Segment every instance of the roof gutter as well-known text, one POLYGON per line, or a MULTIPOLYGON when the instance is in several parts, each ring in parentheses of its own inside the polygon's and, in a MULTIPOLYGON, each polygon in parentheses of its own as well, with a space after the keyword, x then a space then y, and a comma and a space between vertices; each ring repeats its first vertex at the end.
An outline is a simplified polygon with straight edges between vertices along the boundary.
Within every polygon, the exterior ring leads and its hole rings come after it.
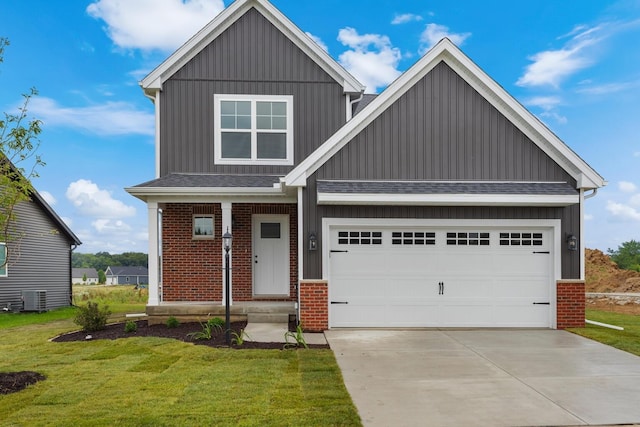
POLYGON ((584 200, 585 200, 589 199, 593 197, 597 194, 598 190, 598 188, 594 188, 590 194, 586 195, 584 195, 584 200))

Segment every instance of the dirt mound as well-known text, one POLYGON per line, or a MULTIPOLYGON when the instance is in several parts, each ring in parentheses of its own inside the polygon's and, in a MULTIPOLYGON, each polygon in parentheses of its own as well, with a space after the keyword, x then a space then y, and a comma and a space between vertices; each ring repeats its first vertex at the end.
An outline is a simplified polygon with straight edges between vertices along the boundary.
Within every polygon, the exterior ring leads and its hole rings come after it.
POLYGON ((595 249, 586 249, 585 257, 586 289, 587 292, 623 292, 640 293, 640 272, 620 269, 617 265, 610 257, 599 250, 595 249))

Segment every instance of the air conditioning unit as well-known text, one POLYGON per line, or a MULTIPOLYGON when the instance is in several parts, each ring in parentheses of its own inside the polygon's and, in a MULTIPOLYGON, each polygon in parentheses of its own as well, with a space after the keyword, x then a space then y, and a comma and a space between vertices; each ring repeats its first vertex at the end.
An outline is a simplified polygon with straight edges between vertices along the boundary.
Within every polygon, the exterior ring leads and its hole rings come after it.
POLYGON ((47 305, 46 300, 47 290, 22 290, 23 311, 35 311, 40 312, 47 311, 47 305))

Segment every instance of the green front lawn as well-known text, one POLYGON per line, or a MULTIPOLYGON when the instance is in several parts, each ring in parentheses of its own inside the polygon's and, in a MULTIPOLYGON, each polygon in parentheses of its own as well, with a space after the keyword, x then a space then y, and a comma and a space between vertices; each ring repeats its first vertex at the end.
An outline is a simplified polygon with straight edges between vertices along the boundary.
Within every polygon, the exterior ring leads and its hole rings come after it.
POLYGON ((574 328, 568 330, 574 333, 603 343, 631 353, 640 356, 640 316, 593 310, 587 310, 586 315, 587 319, 599 322, 613 325, 623 327, 625 331, 620 331, 608 328, 597 326, 587 324, 585 328, 574 328))
POLYGON ((0 425, 123 426, 183 426, 228 425, 265 426, 362 425, 345 387, 333 353, 329 350, 240 350, 218 349, 159 338, 131 338, 112 341, 54 343, 47 340, 55 335, 76 328, 70 320, 57 320, 50 323, 0 329, 0 372, 32 370, 43 374, 48 378, 17 393, 0 396, 0 425))

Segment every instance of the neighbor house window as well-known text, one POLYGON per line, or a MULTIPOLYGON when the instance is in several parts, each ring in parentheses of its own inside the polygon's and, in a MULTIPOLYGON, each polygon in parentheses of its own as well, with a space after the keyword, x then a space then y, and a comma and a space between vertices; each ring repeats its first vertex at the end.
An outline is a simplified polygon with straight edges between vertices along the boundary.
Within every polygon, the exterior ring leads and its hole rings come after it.
POLYGON ((0 243, 0 277, 7 277, 8 275, 8 271, 6 263, 7 261, 7 248, 5 243, 0 243))
POLYGON ((210 239, 214 238, 214 215, 209 215, 193 214, 193 239, 210 239))
POLYGON ((282 164, 289 165, 293 164, 293 96, 238 95, 214 95, 215 113, 214 123, 215 129, 215 139, 214 143, 215 159, 216 164, 282 164))

